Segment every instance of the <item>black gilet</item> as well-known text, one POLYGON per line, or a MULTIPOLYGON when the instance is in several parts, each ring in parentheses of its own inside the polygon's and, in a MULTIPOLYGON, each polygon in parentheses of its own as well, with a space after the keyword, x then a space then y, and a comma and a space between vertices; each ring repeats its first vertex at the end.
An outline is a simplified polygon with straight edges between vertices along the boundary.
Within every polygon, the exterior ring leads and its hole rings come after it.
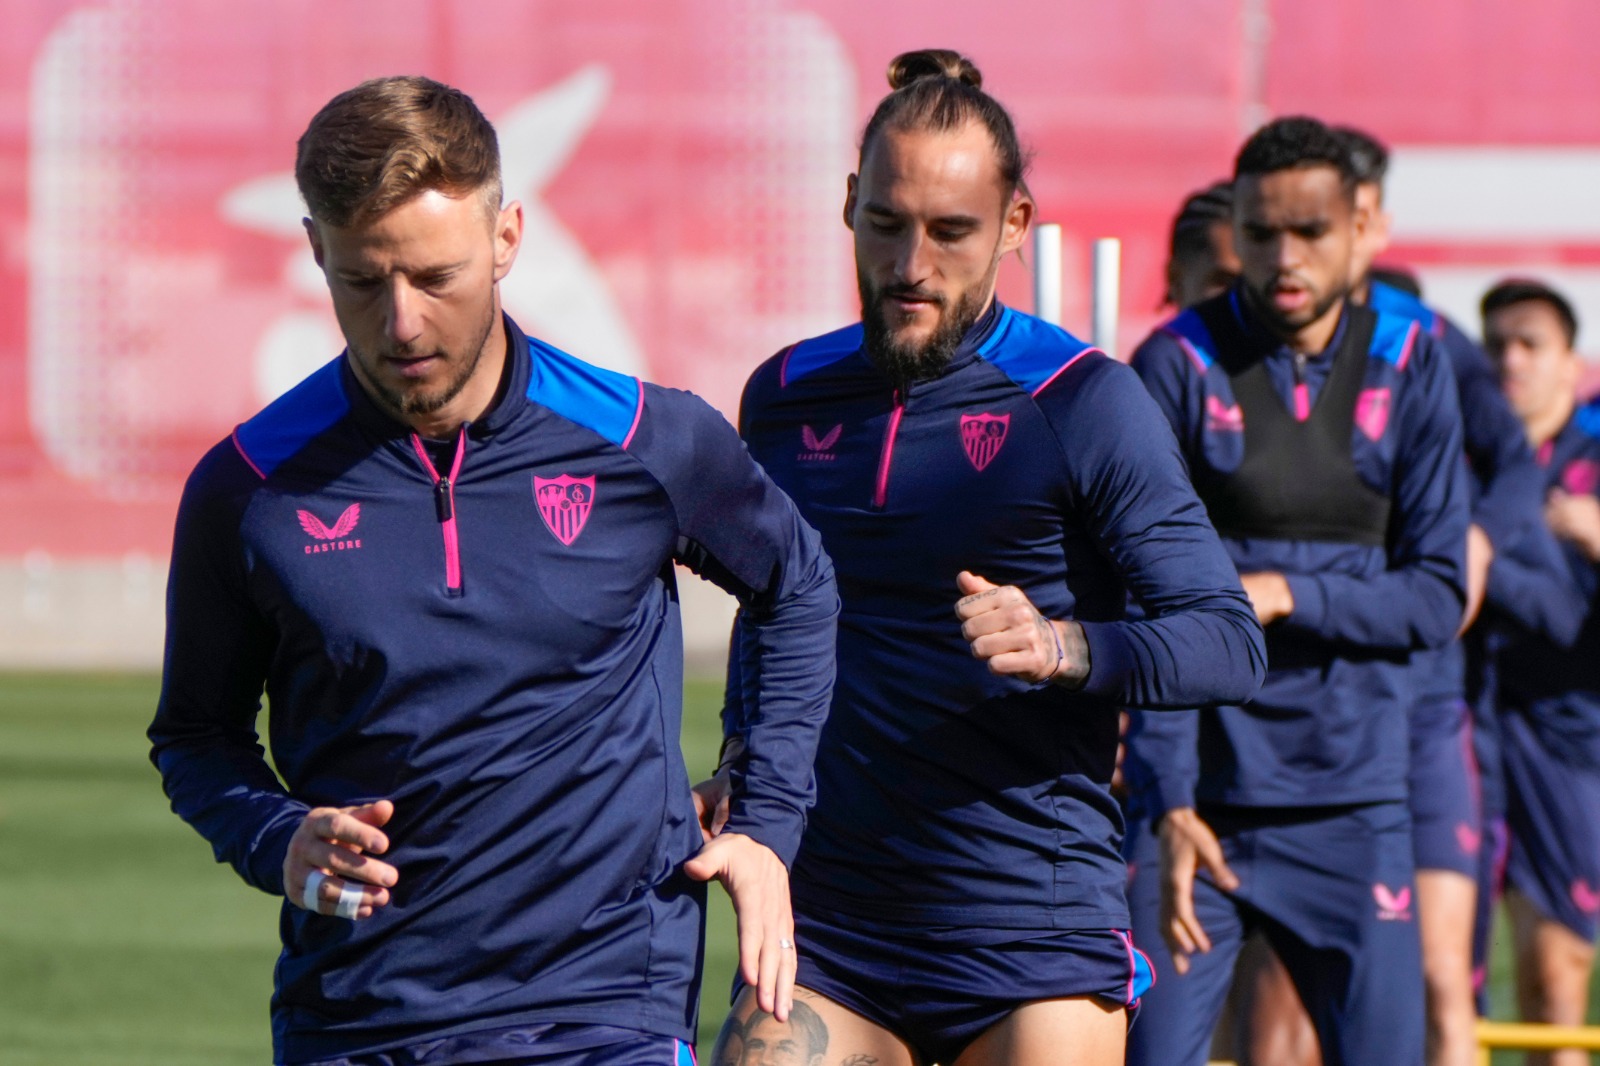
POLYGON ((1321 357, 1334 360, 1308 418, 1301 423, 1286 407, 1265 366, 1266 351, 1260 339, 1248 336, 1226 297, 1207 301, 1195 308, 1214 341, 1216 362, 1228 373, 1244 426, 1244 457, 1232 474, 1210 471, 1195 485, 1219 534, 1225 537, 1349 543, 1381 547, 1386 544, 1391 500, 1359 479, 1352 455, 1355 409, 1365 378, 1376 317, 1369 309, 1346 302, 1344 323, 1333 351, 1321 357))

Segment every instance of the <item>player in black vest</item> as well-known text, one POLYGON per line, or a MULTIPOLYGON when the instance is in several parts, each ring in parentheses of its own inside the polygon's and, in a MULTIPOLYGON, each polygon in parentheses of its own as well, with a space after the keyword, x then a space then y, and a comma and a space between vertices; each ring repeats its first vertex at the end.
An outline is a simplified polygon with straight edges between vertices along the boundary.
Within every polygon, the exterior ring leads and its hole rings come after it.
POLYGON ((1269 674, 1260 694, 1247 705, 1202 709, 1191 716, 1140 715, 1130 735, 1128 775, 1148 820, 1129 838, 1135 932, 1163 973, 1130 1037, 1129 1063, 1180 1066, 1202 1063, 1242 939, 1259 928, 1282 957, 1310 1011, 1329 1066, 1379 1063, 1418 1066, 1423 1060, 1422 989, 1406 784, 1411 652, 1448 643, 1462 618, 1468 508, 1459 413, 1444 356, 1416 322, 1349 304, 1353 249, 1363 223, 1354 206, 1355 176, 1342 140, 1315 119, 1284 119, 1259 131, 1240 152, 1235 175, 1235 244, 1243 270, 1238 286, 1182 314, 1144 343, 1132 361, 1175 430, 1195 482, 1269 635, 1269 674))

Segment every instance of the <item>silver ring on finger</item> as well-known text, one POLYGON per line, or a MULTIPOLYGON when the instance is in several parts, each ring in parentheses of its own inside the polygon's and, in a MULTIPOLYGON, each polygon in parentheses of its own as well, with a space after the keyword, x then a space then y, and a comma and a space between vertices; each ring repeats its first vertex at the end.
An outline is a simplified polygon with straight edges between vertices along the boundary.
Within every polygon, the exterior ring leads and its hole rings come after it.
POLYGON ((788 951, 789 950, 794 950, 795 946, 794 942, 790 939, 786 938, 780 938, 779 943, 780 949, 788 951))

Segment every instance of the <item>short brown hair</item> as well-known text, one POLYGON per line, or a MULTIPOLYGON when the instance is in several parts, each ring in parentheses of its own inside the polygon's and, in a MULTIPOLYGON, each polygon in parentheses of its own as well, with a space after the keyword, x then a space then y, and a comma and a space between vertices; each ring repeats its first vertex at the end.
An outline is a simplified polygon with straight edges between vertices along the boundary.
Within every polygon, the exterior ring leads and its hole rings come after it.
POLYGON ((467 94, 419 75, 372 79, 335 97, 315 115, 298 142, 295 175, 299 190, 315 220, 339 227, 374 220, 423 192, 434 190, 456 197, 480 191, 491 213, 499 208, 502 189, 497 137, 490 123, 467 94))

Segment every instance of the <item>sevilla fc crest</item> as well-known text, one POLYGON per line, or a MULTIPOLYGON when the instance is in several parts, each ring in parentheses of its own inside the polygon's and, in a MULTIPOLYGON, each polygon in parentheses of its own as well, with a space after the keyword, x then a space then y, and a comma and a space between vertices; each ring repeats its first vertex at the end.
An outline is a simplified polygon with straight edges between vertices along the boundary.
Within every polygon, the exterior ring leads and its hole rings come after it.
POLYGON ((1589 459, 1575 459, 1567 464, 1562 472, 1561 479, 1562 487, 1569 493, 1576 495, 1591 495, 1600 487, 1600 463, 1589 459))
POLYGON ((962 415, 960 422, 962 441, 966 453, 976 470, 982 471, 993 461, 1004 443, 1008 431, 1010 414, 998 415, 984 413, 976 415, 962 415))
POLYGON ((1385 432, 1391 408, 1391 391, 1387 388, 1372 388, 1363 390, 1358 396, 1355 412, 1355 422, 1364 434, 1373 442, 1379 441, 1385 432))
POLYGON ((534 475, 534 495, 543 519, 552 533, 563 545, 570 546, 582 531, 593 508, 596 480, 594 476, 577 478, 565 474, 551 480, 534 475))

